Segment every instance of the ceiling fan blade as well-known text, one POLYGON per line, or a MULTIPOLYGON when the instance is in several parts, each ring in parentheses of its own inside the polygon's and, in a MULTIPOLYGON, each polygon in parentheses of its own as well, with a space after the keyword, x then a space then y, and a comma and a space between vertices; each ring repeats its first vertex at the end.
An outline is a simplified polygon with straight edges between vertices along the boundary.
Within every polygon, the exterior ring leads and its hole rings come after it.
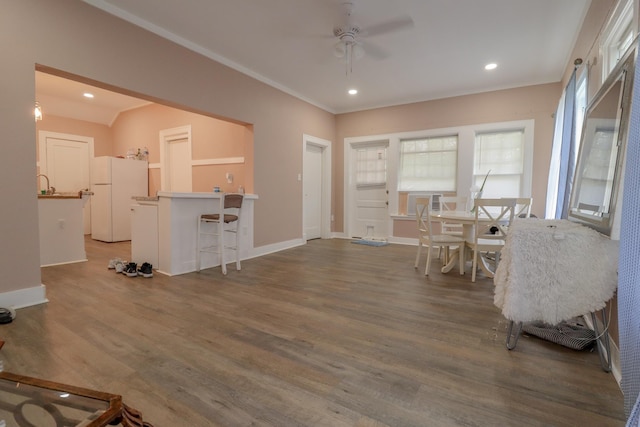
POLYGON ((414 27, 414 22, 410 16, 405 16, 371 26, 366 28, 362 35, 369 37, 372 36, 376 36, 398 31, 407 30, 414 27))
POLYGON ((388 58, 389 54, 383 49, 369 42, 363 42, 363 49, 366 56, 369 56, 375 59, 382 60, 388 58))

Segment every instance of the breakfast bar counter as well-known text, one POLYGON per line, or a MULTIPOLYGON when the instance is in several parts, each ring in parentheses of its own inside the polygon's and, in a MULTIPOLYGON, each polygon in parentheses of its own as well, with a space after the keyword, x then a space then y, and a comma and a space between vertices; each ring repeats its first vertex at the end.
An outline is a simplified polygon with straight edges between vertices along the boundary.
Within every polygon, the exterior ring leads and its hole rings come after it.
MULTIPOLYGON (((166 192, 160 191, 157 195, 157 200, 138 200, 138 204, 157 205, 157 214, 158 232, 157 236, 158 248, 158 265, 153 266, 158 272, 169 275, 178 275, 195 271, 197 227, 199 215, 206 213, 217 213, 221 193, 207 192, 166 192)), ((240 258, 245 259, 249 257, 250 251, 253 247, 253 219, 254 203, 258 196, 251 194, 245 194, 240 219, 240 258)), ((203 256, 202 263, 202 269, 214 267, 220 264, 213 254, 205 254, 210 256, 203 256)), ((132 249, 136 244, 135 232, 132 236, 132 249)))

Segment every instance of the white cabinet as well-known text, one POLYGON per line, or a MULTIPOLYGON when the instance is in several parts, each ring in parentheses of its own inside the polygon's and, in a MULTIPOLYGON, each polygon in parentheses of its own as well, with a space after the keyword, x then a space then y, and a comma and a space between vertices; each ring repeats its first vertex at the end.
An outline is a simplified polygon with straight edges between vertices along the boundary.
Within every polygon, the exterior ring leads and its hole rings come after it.
POLYGON ((38 196, 39 233, 40 241, 40 265, 45 266, 87 261, 85 249, 83 222, 83 206, 89 196, 78 197, 56 196, 38 196))
POLYGON ((158 209, 157 204, 132 204, 131 209, 131 261, 140 265, 145 262, 152 264, 153 268, 157 269, 159 264, 158 259, 158 209))

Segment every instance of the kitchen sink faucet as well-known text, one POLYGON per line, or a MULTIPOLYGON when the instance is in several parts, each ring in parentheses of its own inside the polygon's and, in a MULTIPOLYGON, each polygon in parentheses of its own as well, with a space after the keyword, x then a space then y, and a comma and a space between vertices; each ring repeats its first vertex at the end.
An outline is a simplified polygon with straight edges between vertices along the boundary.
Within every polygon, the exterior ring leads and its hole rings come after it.
POLYGON ((39 174, 35 177, 40 178, 38 177, 43 177, 46 179, 47 187, 46 194, 49 195, 54 194, 55 192, 55 187, 51 187, 50 184, 49 178, 44 174, 39 174))

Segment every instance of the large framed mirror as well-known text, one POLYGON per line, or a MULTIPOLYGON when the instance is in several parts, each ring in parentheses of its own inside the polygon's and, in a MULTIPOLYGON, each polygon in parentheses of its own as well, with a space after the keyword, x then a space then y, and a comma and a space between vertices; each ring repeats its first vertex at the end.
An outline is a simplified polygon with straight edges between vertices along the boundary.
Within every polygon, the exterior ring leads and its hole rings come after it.
POLYGON ((635 50, 626 55, 613 70, 588 107, 583 126, 579 152, 572 189, 570 207, 568 215, 570 220, 580 222, 593 228, 606 235, 611 235, 612 224, 618 195, 618 188, 620 184, 623 155, 627 137, 635 61, 635 50))

